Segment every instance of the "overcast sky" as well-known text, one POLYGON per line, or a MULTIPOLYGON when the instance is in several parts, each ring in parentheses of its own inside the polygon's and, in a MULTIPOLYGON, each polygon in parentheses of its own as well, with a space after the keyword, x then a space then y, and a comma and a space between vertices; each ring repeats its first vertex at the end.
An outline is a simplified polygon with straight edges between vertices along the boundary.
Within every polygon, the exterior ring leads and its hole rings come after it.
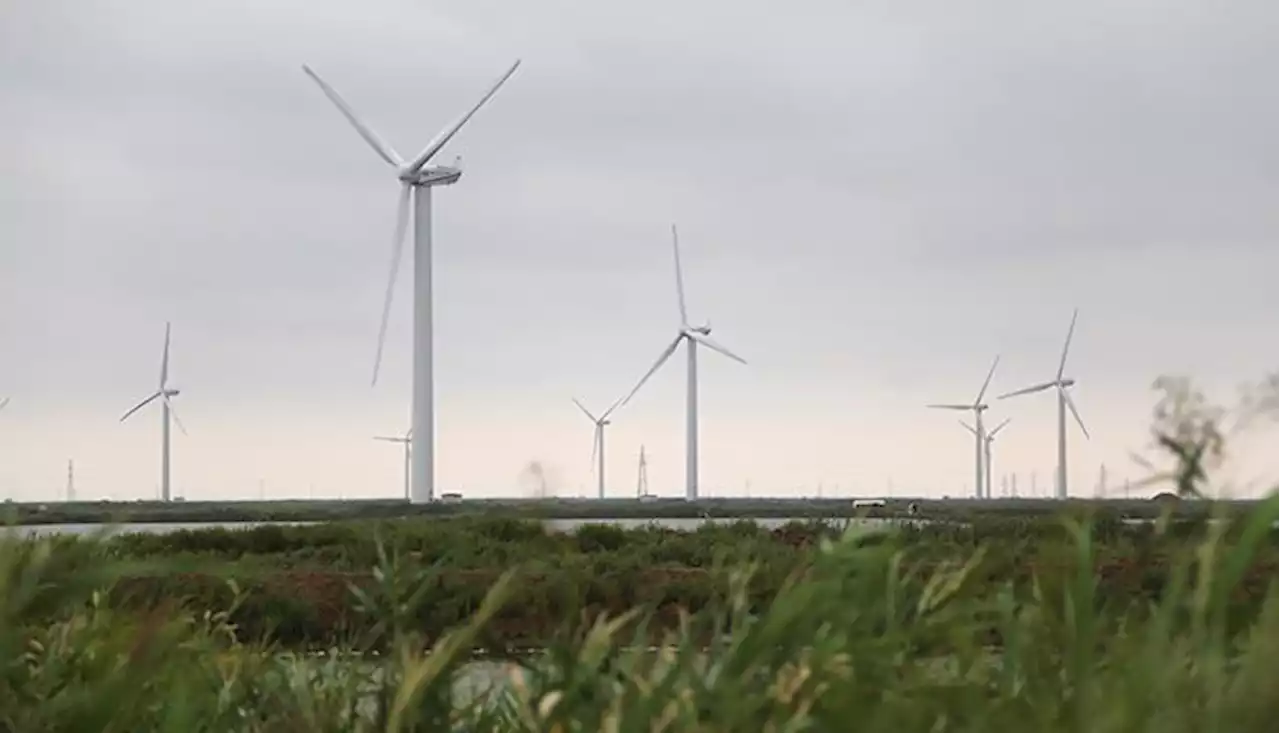
MULTIPOLYGON (((1190 374, 1220 397, 1277 366, 1277 7, 1267 0, 867 2, 406 0, 16 0, 0 9, 0 392, 0 496, 30 499, 60 496, 73 457, 80 497, 154 497, 159 479, 159 410, 117 418, 155 389, 165 320, 173 321, 172 378, 187 436, 174 432, 174 491, 195 498, 397 495, 402 484, 399 447, 370 439, 409 427, 410 278, 401 277, 380 385, 368 384, 395 209, 396 180, 299 68, 309 62, 403 155, 412 156, 517 56, 523 67, 440 157, 463 156, 464 178, 434 197, 438 486, 475 495, 528 495, 521 469, 538 460, 561 495, 590 492, 591 424, 569 402, 575 395, 597 410, 629 388, 674 334, 678 323, 668 226, 680 224, 690 315, 750 362, 746 367, 706 352, 700 361, 703 493, 852 494, 958 495, 972 483, 972 440, 950 413, 923 409, 926 402, 972 400, 994 355, 1004 355, 991 390, 999 393, 1052 377, 1073 306, 1081 309, 1068 369, 1092 440, 1071 432, 1072 492, 1091 495, 1102 463, 1113 480, 1142 473, 1126 456, 1146 443, 1155 376, 1190 374)), ((637 452, 645 444, 653 493, 682 494, 684 360, 672 360, 609 428, 609 492, 634 493, 637 452)), ((1013 418, 995 445, 996 472, 1047 488, 1055 460, 1054 399, 1044 394, 994 404, 990 419, 1013 418)), ((1242 453, 1239 480, 1277 474, 1274 430, 1242 453)))

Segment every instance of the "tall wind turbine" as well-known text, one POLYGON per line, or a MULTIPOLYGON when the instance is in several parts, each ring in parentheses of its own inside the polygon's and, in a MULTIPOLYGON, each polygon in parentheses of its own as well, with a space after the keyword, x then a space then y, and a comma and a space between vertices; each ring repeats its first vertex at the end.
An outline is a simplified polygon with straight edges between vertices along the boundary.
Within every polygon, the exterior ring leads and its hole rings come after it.
POLYGON ((1000 399, 1039 392, 1050 389, 1056 389, 1058 406, 1057 422, 1058 432, 1058 441, 1057 450, 1058 458, 1056 496, 1061 500, 1068 497, 1067 465, 1066 411, 1069 409, 1085 438, 1089 439, 1089 434, 1075 405, 1067 390, 1076 383, 1074 379, 1064 377, 1067 356, 1078 314, 1078 307, 1073 312, 1056 376, 1052 381, 1047 382, 1000 395, 1000 399))
POLYGON ((676 284, 681 324, 675 337, 627 396, 622 401, 620 406, 626 404, 650 378, 675 352, 682 342, 687 343, 686 472, 686 499, 695 501, 698 497, 697 348, 699 344, 745 365, 746 361, 716 342, 710 339, 711 327, 709 323, 696 327, 690 325, 687 314, 680 260, 677 228, 673 223, 671 229, 675 266, 676 284))
POLYGON ((374 439, 384 441, 399 443, 403 444, 404 462, 404 496, 406 500, 411 500, 411 492, 410 475, 411 477, 412 435, 413 432, 411 428, 404 436, 375 436, 374 439))
POLYGON ((186 430, 179 418, 170 400, 179 394, 180 390, 168 387, 168 375, 171 325, 166 321, 165 336, 158 390, 133 407, 120 418, 121 423, 145 406, 157 399, 161 401, 161 500, 165 502, 171 501, 170 464, 170 443, 171 421, 186 435, 186 430))
POLYGON ((598 418, 593 414, 578 400, 574 397, 573 402, 594 425, 592 457, 597 479, 597 495, 599 499, 605 499, 605 442, 604 438, 605 426, 610 424, 609 417, 619 405, 618 401, 611 406, 598 418))
POLYGON ((981 498, 983 492, 984 460, 986 448, 982 414, 989 406, 982 402, 1000 359, 997 355, 977 396, 972 404, 931 404, 926 406, 933 409, 973 411, 975 428, 975 497, 981 498))
MULTIPOLYGON (((984 436, 985 496, 980 493, 978 498, 992 499, 992 477, 993 473, 992 450, 992 445, 998 433, 1011 421, 1007 418, 984 436)), ((976 428, 960 420, 961 425, 972 434, 979 436, 976 428)))
POLYGON ((401 188, 393 240, 390 273, 384 299, 373 372, 373 384, 377 381, 395 284, 402 256, 411 199, 414 205, 414 268, 412 425, 418 444, 411 461, 411 501, 417 503, 430 502, 434 496, 434 446, 431 218, 431 187, 450 185, 458 181, 462 172, 456 161, 454 166, 428 166, 429 162, 514 73, 521 63, 518 59, 485 93, 475 105, 442 131, 414 158, 407 162, 362 121, 336 91, 308 66, 302 67, 379 157, 395 169, 401 188))

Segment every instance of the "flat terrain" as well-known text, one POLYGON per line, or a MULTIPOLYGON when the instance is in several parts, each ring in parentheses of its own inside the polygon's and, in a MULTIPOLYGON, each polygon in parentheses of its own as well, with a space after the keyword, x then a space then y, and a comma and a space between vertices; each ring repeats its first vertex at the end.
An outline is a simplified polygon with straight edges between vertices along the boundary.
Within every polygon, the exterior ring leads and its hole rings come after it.
MULTIPOLYGON (((456 503, 410 504, 402 500, 317 500, 201 502, 93 502, 5 503, 0 509, 0 523, 33 524, 160 523, 302 521, 462 516, 558 519, 779 518, 798 519, 844 517, 910 517, 913 503, 921 517, 936 518, 986 516, 1044 516, 1061 512, 1103 513, 1120 518, 1155 518, 1161 513, 1163 502, 1146 499, 1073 499, 1066 502, 1030 498, 978 500, 968 499, 887 499, 884 506, 855 506, 852 498, 806 499, 752 499, 712 498, 694 502, 666 498, 642 502, 632 499, 546 499, 542 500, 476 499, 456 503)), ((1221 510, 1237 516, 1256 505, 1257 501, 1173 501, 1176 516, 1198 516, 1221 510)))

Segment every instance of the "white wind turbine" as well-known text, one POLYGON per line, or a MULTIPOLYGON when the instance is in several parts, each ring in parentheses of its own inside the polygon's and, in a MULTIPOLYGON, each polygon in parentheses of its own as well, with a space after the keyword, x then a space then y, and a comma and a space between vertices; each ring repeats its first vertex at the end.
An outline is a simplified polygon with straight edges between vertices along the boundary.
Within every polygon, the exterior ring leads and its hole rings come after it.
MULTIPOLYGON (((986 435, 984 439, 984 446, 985 496, 980 494, 979 498, 991 499, 992 495, 992 478, 993 472, 992 445, 998 433, 1011 421, 1007 418, 986 435)), ((961 425, 973 435, 978 436, 976 428, 960 420, 961 425)))
POLYGON ((165 336, 158 390, 128 411, 120 419, 121 423, 148 404, 158 399, 161 401, 162 432, 161 436, 161 500, 167 502, 171 501, 170 464, 170 425, 171 421, 179 427, 183 434, 187 432, 171 403, 171 399, 179 394, 180 390, 168 387, 168 374, 171 325, 166 321, 165 336))
POLYGON ((975 447, 975 497, 981 498, 983 493, 984 459, 986 448, 982 414, 989 406, 982 401, 988 388, 1000 359, 997 355, 976 398, 972 404, 929 404, 928 408, 954 410, 973 411, 974 417, 976 446, 975 447))
POLYGON ((404 436, 374 436, 375 440, 399 443, 403 444, 404 464, 404 496, 406 500, 411 500, 411 486, 410 482, 411 470, 412 440, 412 428, 404 436))
POLYGON ((1058 456, 1056 497, 1063 500, 1068 497, 1067 469, 1066 410, 1070 411, 1086 439, 1090 436, 1075 405, 1067 390, 1076 383, 1074 379, 1064 377, 1067 356, 1078 314, 1078 307, 1073 313, 1055 379, 1051 381, 1000 395, 999 399, 1034 393, 1054 388, 1057 392, 1058 412, 1057 416, 1058 438, 1057 452, 1058 456))
POLYGON ((373 384, 377 380, 395 284, 402 256, 411 198, 414 204, 414 264, 412 428, 418 439, 418 450, 413 451, 410 475, 411 501, 419 503, 432 501, 434 494, 434 446, 431 217, 431 187, 455 184, 462 173, 456 161, 454 166, 427 166, 429 162, 514 73, 521 63, 518 59, 486 92, 476 104, 441 132, 411 161, 405 162, 398 153, 361 120, 339 94, 307 65, 302 69, 315 81, 348 121, 381 158, 395 169, 401 188, 393 240, 390 273, 384 299, 373 373, 373 384))
POLYGON ((698 435, 697 412, 697 345, 700 344, 745 365, 745 360, 709 338, 711 327, 708 321, 700 327, 692 327, 688 322, 679 252, 677 228, 673 223, 671 228, 678 300, 681 322, 678 333, 636 385, 620 404, 625 405, 660 367, 672 356, 682 342, 687 343, 686 478, 686 499, 695 501, 698 497, 698 435))
POLYGON ((611 424, 608 418, 620 406, 618 401, 611 406, 598 418, 593 414, 578 400, 574 397, 573 402, 594 424, 592 459, 593 467, 595 471, 597 480, 597 495, 599 499, 605 499, 605 442, 604 438, 605 426, 611 424))

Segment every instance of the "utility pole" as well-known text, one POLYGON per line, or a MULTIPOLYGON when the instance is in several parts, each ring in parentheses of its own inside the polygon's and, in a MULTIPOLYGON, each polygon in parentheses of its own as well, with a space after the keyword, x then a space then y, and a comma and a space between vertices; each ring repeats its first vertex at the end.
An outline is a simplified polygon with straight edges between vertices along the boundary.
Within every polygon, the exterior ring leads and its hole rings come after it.
POLYGON ((68 459, 68 463, 66 493, 66 501, 70 503, 75 501, 74 470, 74 463, 72 459, 68 459))

